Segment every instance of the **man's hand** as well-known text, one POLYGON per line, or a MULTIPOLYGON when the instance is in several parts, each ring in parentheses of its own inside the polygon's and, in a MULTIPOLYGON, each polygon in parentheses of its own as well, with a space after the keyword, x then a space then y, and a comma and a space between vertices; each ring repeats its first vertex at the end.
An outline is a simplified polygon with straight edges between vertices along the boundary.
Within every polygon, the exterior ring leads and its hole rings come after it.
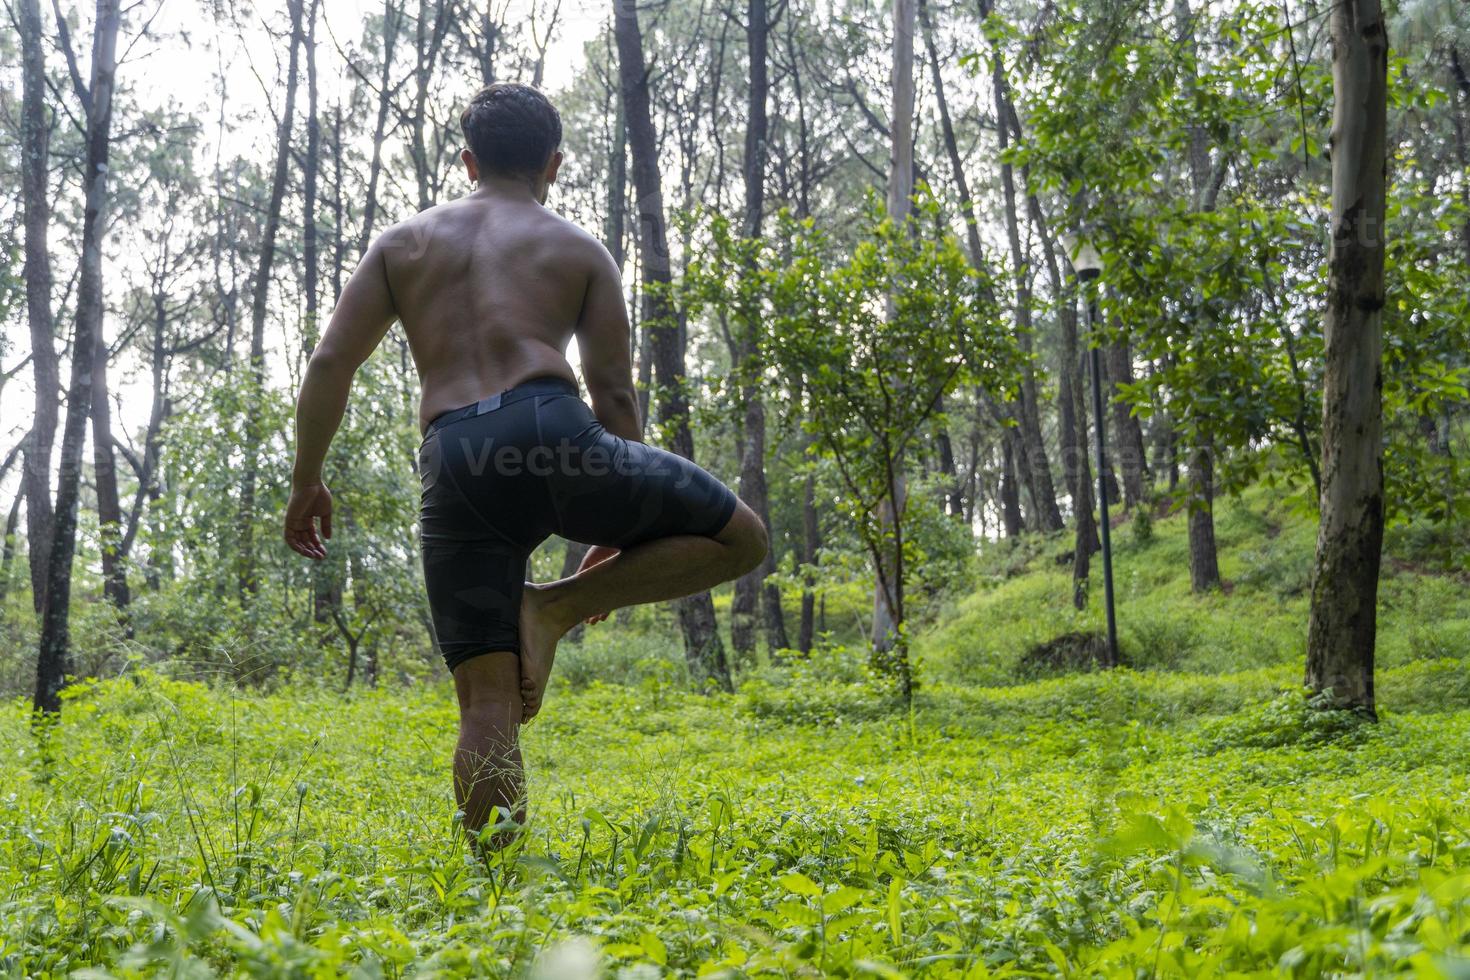
POLYGON ((293 488, 285 513, 284 530, 284 539, 293 550, 306 557, 322 561, 326 556, 323 540, 331 539, 332 495, 321 482, 293 488), (316 521, 320 519, 320 534, 319 538, 316 521))
MULTIPOLYGON (((579 574, 618 555, 619 549, 603 546, 593 546, 589 547, 578 569, 579 574)), ((601 622, 608 618, 608 614, 604 613, 590 617, 585 622, 590 625, 601 622)))

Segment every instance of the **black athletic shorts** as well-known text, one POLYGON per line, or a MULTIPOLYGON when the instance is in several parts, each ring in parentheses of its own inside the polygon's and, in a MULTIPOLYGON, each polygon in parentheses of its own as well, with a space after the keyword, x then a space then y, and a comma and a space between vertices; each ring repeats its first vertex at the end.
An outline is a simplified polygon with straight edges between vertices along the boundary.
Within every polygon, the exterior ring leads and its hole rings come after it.
POLYGON ((722 530, 736 508, 736 496, 712 475, 683 457, 610 434, 579 397, 576 385, 563 379, 534 379, 472 405, 444 413, 431 420, 418 457, 422 483, 420 528, 426 586, 438 643, 450 670, 472 656, 493 651, 519 652, 519 612, 528 557, 551 533, 586 544, 626 548, 652 539, 685 534, 712 536, 722 530))

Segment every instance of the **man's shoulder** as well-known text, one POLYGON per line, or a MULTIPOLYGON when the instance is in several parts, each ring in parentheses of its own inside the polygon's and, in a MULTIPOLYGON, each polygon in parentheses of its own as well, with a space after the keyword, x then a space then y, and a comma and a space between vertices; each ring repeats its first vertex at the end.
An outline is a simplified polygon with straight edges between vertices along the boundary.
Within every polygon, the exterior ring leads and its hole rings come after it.
POLYGON ((554 222, 557 233, 557 244, 587 263, 589 269, 597 269, 611 263, 611 256, 604 242, 598 237, 574 222, 551 211, 545 211, 554 222))
POLYGON ((561 215, 542 206, 539 212, 545 216, 547 230, 562 237, 568 242, 587 248, 601 248, 603 243, 581 226, 561 215))
POLYGON ((416 258, 422 255, 431 241, 440 232, 438 226, 448 215, 443 209, 449 205, 437 205, 391 224, 377 235, 370 248, 382 253, 386 259, 416 258))

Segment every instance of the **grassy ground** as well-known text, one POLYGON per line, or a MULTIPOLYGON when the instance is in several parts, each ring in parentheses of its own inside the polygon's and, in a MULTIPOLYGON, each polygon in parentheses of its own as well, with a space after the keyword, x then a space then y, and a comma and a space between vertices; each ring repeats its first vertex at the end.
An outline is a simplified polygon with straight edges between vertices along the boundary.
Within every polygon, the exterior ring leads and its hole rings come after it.
POLYGON ((1464 660, 1470 608, 1463 583, 1395 567, 1386 581, 1379 725, 1314 713, 1293 686, 1299 677, 1310 528, 1257 496, 1223 509, 1219 529, 1229 594, 1195 600, 1181 581, 1182 522, 1161 520, 1147 545, 1120 529, 1120 609, 1130 670, 1033 679, 1017 676, 1027 645, 1096 620, 1072 615, 1056 542, 988 556, 982 589, 944 609, 917 642, 922 686, 913 712, 901 711, 864 679, 859 658, 837 647, 796 668, 748 675, 736 696, 689 696, 657 646, 622 652, 601 633, 567 655, 565 678, 525 740, 536 798, 532 827, 510 860, 487 866, 470 858, 453 822, 445 772, 455 721, 447 684, 340 696, 314 691, 254 696, 146 675, 76 689, 59 726, 37 741, 19 704, 0 711, 0 972, 21 977, 89 969, 119 974, 612 976, 1195 976, 1251 973, 1470 976, 1470 673, 1464 660))

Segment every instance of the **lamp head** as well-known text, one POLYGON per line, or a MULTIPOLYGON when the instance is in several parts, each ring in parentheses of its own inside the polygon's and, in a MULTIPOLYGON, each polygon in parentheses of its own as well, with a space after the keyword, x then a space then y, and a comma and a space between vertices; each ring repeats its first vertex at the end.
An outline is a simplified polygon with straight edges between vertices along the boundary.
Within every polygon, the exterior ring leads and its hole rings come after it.
POLYGON ((1090 241, 1083 237, 1068 235, 1065 240, 1069 256, 1079 278, 1085 281, 1091 281, 1099 277, 1103 269, 1103 258, 1090 241))

